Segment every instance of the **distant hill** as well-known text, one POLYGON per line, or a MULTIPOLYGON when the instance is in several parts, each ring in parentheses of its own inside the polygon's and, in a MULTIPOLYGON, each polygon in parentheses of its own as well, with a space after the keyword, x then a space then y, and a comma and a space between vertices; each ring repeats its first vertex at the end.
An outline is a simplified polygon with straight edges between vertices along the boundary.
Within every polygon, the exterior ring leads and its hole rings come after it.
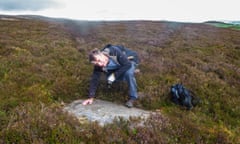
POLYGON ((240 25, 240 21, 224 21, 224 23, 232 24, 236 25, 240 25))
POLYGON ((225 28, 229 28, 233 29, 240 30, 240 21, 208 21, 204 23, 209 24, 216 26, 217 27, 225 28))
MULTIPOLYGON (((0 143, 127 143, 131 144, 140 143, 167 143, 171 144, 180 143, 240 143, 239 133, 240 117, 239 97, 240 93, 240 32, 237 27, 223 27, 227 24, 217 22, 195 23, 186 23, 166 21, 79 21, 68 19, 55 19, 38 16, 12 16, 0 15, 0 143), (124 120, 102 127, 96 123, 82 124, 80 119, 75 118, 63 112, 62 108, 67 104, 79 99, 87 98, 89 82, 93 67, 88 61, 88 52, 94 48, 101 48, 108 44, 121 44, 137 51, 142 62, 139 66, 141 72, 136 76, 140 98, 135 105, 141 109, 154 111, 160 114, 151 117, 142 125, 136 125, 138 119, 124 120), (170 86, 177 83, 181 83, 201 98, 201 104, 189 111, 172 103, 169 99, 170 86)), ((111 89, 107 89, 105 81, 102 81, 97 92, 97 99, 109 101, 123 105, 128 93, 127 87, 124 83, 114 84, 111 89)))

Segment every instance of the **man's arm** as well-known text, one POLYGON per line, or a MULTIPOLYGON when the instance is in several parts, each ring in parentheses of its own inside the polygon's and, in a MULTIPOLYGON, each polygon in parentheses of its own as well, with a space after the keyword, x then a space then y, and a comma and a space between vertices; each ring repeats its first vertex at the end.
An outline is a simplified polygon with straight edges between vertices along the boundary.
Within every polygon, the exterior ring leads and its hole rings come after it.
POLYGON ((100 69, 96 67, 94 67, 94 69, 93 73, 91 77, 90 83, 89 92, 88 96, 89 98, 83 101, 82 104, 85 105, 92 104, 94 100, 95 94, 98 86, 99 80, 99 76, 100 78, 101 73, 100 69))
POLYGON ((99 81, 101 74, 102 73, 100 68, 96 66, 95 65, 93 73, 91 77, 89 89, 89 92, 88 97, 90 98, 94 98, 95 96, 95 94, 99 84, 99 81))

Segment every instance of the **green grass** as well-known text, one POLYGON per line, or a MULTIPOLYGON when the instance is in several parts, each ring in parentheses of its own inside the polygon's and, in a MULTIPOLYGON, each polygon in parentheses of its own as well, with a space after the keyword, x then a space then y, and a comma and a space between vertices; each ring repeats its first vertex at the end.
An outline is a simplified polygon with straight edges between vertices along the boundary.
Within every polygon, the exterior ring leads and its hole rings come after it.
MULTIPOLYGON (((1 20, 0 25, 0 117, 0 143, 111 143, 203 143, 240 143, 239 131, 240 119, 239 98, 240 90, 239 85, 240 79, 239 46, 240 32, 214 28, 204 24, 188 24, 165 22, 91 22, 87 24, 83 22, 74 23, 66 21, 62 23, 47 22, 31 19, 20 19, 16 21, 1 20), (103 47, 106 43, 123 44, 137 51, 141 59, 140 69, 141 73, 136 76, 139 90, 142 98, 136 103, 139 108, 160 112, 159 114, 151 116, 143 126, 132 126, 138 119, 116 121, 112 124, 101 127, 96 123, 81 124, 77 119, 63 112, 63 103, 69 103, 78 99, 87 98, 88 84, 93 67, 88 63, 87 56, 88 51, 96 47, 103 47), (189 112, 180 107, 175 105, 169 101, 169 94, 170 86, 181 81, 185 86, 195 92, 202 99, 202 103, 189 112)), ((98 98, 108 100, 113 102, 122 103, 127 96, 128 89, 124 84, 116 85, 109 91, 103 82, 97 92, 98 98)))
POLYGON ((219 23, 210 23, 211 25, 222 28, 228 28, 233 29, 240 30, 240 26, 238 23, 237 25, 235 24, 219 23))

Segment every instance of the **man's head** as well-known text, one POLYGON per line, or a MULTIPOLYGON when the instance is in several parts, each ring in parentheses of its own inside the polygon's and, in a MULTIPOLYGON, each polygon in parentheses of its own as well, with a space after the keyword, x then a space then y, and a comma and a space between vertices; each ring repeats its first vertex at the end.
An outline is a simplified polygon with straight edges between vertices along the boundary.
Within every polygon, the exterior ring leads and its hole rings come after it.
POLYGON ((99 50, 97 49, 93 49, 89 54, 89 61, 93 64, 97 66, 104 67, 107 65, 109 58, 105 55, 99 50))

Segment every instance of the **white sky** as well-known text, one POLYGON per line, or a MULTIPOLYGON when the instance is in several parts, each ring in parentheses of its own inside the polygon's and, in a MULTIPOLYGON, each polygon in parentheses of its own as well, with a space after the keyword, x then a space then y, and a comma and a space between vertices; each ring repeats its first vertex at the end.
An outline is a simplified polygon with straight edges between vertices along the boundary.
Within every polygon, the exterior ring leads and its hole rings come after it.
MULTIPOLYGON (((196 22, 203 22, 209 20, 240 20, 240 15, 239 0, 43 0, 39 0, 39 3, 45 3, 45 6, 48 1, 55 1, 56 3, 48 7, 44 7, 38 10, 32 9, 27 11, 26 7, 21 9, 1 10, 1 6, 0 7, 0 14, 33 14, 51 17, 67 18, 83 20, 166 20, 173 21, 196 22)), ((0 0, 0 4, 3 3, 7 3, 4 1, 13 1, 12 5, 19 3, 20 0, 0 0)), ((32 0, 24 0, 29 2, 32 0)))

